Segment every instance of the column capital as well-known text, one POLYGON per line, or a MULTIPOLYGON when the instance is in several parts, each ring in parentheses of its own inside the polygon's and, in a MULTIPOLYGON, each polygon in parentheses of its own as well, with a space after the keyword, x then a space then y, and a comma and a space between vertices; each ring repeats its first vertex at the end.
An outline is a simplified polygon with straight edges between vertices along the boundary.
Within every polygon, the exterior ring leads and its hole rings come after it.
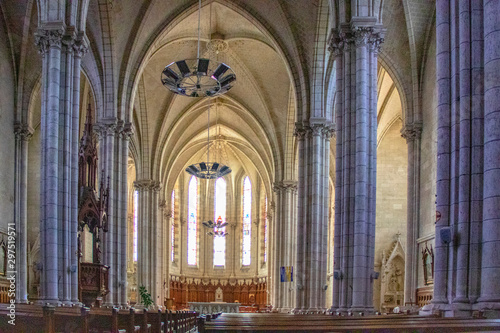
POLYGON ((58 24, 46 24, 38 28, 34 35, 35 35, 35 44, 38 48, 40 54, 44 54, 48 52, 49 48, 54 47, 61 49, 62 41, 64 36, 65 28, 64 24, 60 23, 58 24))
POLYGON ((411 124, 406 124, 404 128, 401 131, 401 136, 406 139, 407 143, 408 143, 412 142, 416 140, 420 140, 421 133, 422 129, 422 124, 420 123, 413 123, 411 124))
POLYGON ((276 192, 292 192, 297 190, 297 183, 296 181, 286 180, 288 181, 283 181, 275 182, 273 185, 273 191, 276 192))
POLYGON ((14 131, 16 139, 19 139, 23 141, 29 141, 31 138, 33 134, 34 130, 28 124, 22 123, 15 123, 14 126, 14 131))
POLYGON ((90 44, 86 35, 84 32, 80 32, 76 34, 75 42, 73 45, 73 50, 76 56, 81 58, 82 57, 88 52, 89 44, 90 44))
POLYGON ((139 191, 149 190, 158 191, 161 189, 161 185, 159 181, 157 181, 149 179, 145 179, 141 180, 138 180, 133 183, 135 189, 139 191))
POLYGON ((118 126, 119 126, 118 122, 113 118, 109 118, 111 119, 103 119, 94 125, 94 131, 98 134, 100 138, 103 138, 107 136, 113 136, 116 132, 118 126))
POLYGON ((308 127, 308 125, 307 125, 302 122, 296 122, 295 125, 294 131, 294 135, 299 141, 304 139, 307 133, 308 127))
POLYGON ((130 140, 130 138, 133 134, 134 132, 132 126, 133 125, 129 122, 125 122, 122 127, 120 133, 122 139, 126 140, 130 140))
POLYGON ((333 28, 328 39, 328 49, 335 57, 341 54, 345 51, 349 51, 353 46, 357 47, 362 46, 369 45, 370 49, 378 53, 381 45, 384 41, 384 31, 381 27, 367 26, 353 26, 345 25, 340 28, 333 28))

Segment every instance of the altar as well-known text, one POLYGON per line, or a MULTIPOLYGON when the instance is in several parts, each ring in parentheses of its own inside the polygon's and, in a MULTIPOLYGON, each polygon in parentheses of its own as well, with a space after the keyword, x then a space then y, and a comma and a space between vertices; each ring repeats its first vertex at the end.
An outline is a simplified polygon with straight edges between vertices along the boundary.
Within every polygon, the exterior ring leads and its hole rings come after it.
POLYGON ((215 302, 188 302, 189 308, 191 311, 195 311, 201 314, 211 314, 220 312, 223 313, 239 313, 239 307, 242 303, 237 303, 215 302))

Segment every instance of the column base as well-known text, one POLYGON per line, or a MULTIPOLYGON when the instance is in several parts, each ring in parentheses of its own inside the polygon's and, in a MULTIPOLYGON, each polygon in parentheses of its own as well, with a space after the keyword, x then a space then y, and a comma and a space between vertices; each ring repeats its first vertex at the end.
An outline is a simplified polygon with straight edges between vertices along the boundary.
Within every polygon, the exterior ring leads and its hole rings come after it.
POLYGON ((473 313, 473 309, 471 304, 457 303, 452 304, 448 304, 432 303, 423 307, 419 314, 424 316, 433 315, 441 317, 472 317, 473 313))
POLYGON ((499 319, 500 317, 500 302, 481 302, 481 301, 473 305, 473 309, 479 312, 478 315, 489 319, 499 319))

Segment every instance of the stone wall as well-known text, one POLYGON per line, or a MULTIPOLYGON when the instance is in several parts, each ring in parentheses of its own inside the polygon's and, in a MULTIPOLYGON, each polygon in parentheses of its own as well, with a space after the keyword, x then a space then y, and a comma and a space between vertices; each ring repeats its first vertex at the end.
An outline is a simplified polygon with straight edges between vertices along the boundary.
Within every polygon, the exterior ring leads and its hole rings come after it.
MULTIPOLYGON (((399 232, 402 245, 406 250, 407 219, 407 147, 406 141, 401 137, 400 132, 402 125, 401 120, 396 120, 386 132, 385 136, 381 140, 377 150, 377 185, 375 249, 375 270, 378 271, 381 264, 383 251, 389 251, 399 232)), ((374 303, 376 311, 380 301, 379 281, 374 283, 375 287, 374 294, 374 303)))
POLYGON ((423 78, 422 101, 422 122, 421 149, 420 180, 420 203, 419 242, 418 278, 417 283, 419 288, 424 286, 423 270, 421 254, 422 244, 425 249, 425 239, 429 239, 428 244, 434 246, 434 241, 436 213, 436 174, 437 152, 437 114, 436 110, 437 104, 436 73, 436 38, 435 29, 432 29, 423 78))

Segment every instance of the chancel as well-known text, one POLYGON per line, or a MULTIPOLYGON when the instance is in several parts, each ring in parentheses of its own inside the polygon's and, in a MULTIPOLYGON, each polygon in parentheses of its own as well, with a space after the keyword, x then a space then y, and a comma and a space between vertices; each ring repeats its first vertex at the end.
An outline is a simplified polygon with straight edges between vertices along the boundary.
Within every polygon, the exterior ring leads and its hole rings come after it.
POLYGON ((119 0, 1 0, 0 5, 0 185, 0 331, 88 332, 93 331, 229 331, 234 330, 343 331, 385 328, 430 331, 500 331, 500 1, 492 0, 179 0, 173 1, 119 0))

